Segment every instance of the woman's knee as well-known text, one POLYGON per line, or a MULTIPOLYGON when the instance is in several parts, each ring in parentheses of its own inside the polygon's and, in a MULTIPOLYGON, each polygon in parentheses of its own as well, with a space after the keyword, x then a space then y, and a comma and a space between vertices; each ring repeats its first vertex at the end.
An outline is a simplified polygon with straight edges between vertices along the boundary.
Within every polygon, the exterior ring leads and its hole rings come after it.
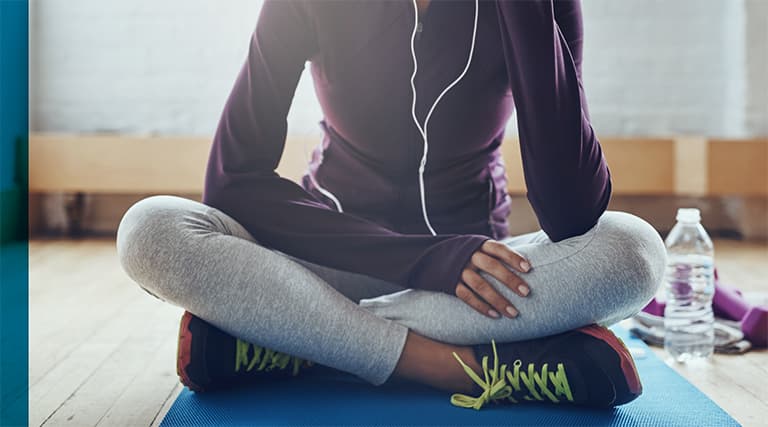
POLYGON ((597 237, 604 245, 603 249, 611 261, 612 273, 618 276, 616 283, 622 287, 621 292, 628 301, 637 311, 653 297, 662 282, 667 260, 666 250, 663 241, 658 233, 651 224, 639 217, 628 213, 616 211, 608 211, 601 217, 600 232, 597 237))
POLYGON ((153 196, 141 200, 130 207, 123 216, 118 228, 116 245, 119 260, 124 271, 143 288, 155 296, 163 291, 156 289, 162 281, 157 278, 161 272, 170 268, 170 257, 186 233, 183 223, 193 212, 201 210, 197 202, 173 196, 153 196))

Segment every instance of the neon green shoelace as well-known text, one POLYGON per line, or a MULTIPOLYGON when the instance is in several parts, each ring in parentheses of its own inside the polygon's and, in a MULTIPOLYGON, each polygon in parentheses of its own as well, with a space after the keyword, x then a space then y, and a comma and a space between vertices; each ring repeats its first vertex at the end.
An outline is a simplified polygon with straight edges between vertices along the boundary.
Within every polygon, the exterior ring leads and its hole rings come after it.
POLYGON ((257 371, 270 371, 275 368, 284 369, 290 365, 292 370, 291 375, 294 376, 298 375, 300 369, 306 361, 306 366, 312 366, 313 363, 300 358, 259 346, 238 339, 236 343, 235 372, 240 372, 242 368, 247 372, 251 372, 254 368, 257 371), (253 347, 253 355, 249 358, 249 350, 253 347))
POLYGON ((559 403, 563 399, 572 402, 573 398, 568 381, 564 365, 559 363, 555 372, 550 371, 547 363, 543 364, 539 372, 537 372, 534 363, 529 363, 526 370, 521 369, 523 364, 519 359, 514 362, 512 371, 505 363, 500 366, 494 339, 492 341, 494 360, 492 369, 488 369, 488 356, 483 356, 482 363, 484 379, 480 378, 455 352, 453 354, 470 378, 483 389, 483 393, 477 397, 456 393, 451 396, 451 403, 456 406, 480 410, 486 403, 506 399, 513 403, 518 403, 518 400, 513 397, 513 393, 528 392, 522 399, 542 401, 548 399, 554 403, 559 403), (554 390, 549 390, 551 384, 554 390))

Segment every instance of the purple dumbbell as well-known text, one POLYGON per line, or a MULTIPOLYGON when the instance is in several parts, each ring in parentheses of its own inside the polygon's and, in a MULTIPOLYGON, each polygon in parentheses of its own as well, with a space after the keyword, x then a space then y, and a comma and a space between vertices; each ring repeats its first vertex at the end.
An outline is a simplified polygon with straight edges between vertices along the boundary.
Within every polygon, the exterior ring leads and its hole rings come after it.
MULTIPOLYGON (((741 320, 739 319, 733 319, 731 315, 721 309, 719 305, 713 302, 713 312, 716 317, 732 320, 741 320)), ((719 279, 717 269, 715 269, 714 272, 716 288, 716 293, 718 285, 722 288, 727 287, 731 293, 735 293, 740 297, 743 295, 741 290, 728 286, 719 283, 719 279)))
POLYGON ((652 315, 663 317, 665 308, 665 303, 661 302, 654 298, 641 310, 645 312, 652 315))
POLYGON ((721 283, 715 269, 715 292, 713 300, 713 306, 718 316, 733 320, 740 322, 741 329, 747 339, 751 342, 754 347, 768 347, 768 307, 764 306, 752 306, 747 303, 738 291, 721 283))
MULTIPOLYGON (((713 312, 718 317, 740 322, 740 328, 746 339, 750 341, 754 347, 768 347, 768 307, 762 306, 750 306, 744 299, 740 291, 721 283, 718 276, 717 269, 715 269, 715 291, 713 299, 713 312)), ((647 313, 658 316, 664 316, 665 303, 657 301, 654 297, 642 310, 647 313)))

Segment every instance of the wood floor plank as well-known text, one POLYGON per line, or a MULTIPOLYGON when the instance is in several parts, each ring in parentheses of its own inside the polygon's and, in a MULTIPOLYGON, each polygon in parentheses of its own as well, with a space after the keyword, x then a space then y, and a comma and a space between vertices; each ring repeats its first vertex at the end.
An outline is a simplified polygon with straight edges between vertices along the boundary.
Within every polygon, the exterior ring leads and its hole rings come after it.
MULTIPOLYGON (((30 425, 41 425, 43 421, 50 418, 109 358, 113 354, 127 341, 127 337, 141 324, 142 319, 152 319, 157 316, 151 311, 147 311, 145 305, 143 312, 132 309, 129 305, 110 320, 102 324, 100 329, 87 340, 83 342, 34 385, 30 387, 29 395, 30 407, 30 425)), ((139 308, 143 306, 140 302, 135 302, 132 307, 139 308)), ((151 333, 147 334, 145 329, 139 333, 152 337, 151 333)), ((154 312, 162 311, 166 307, 158 307, 154 312)), ((140 360, 142 355, 138 355, 140 360)))
POLYGON ((97 293, 86 296, 76 304, 68 305, 62 305, 63 308, 48 310, 39 310, 35 309, 30 311, 30 342, 36 343, 35 351, 30 351, 30 386, 34 386, 63 360, 85 342, 89 340, 107 325, 114 316, 122 315, 128 304, 136 303, 142 295, 114 293, 103 294, 102 303, 96 300, 101 294, 97 293))
POLYGON ((58 249, 48 255, 46 263, 40 266, 34 265, 30 272, 30 318, 29 333, 30 343, 35 343, 35 351, 30 351, 30 369, 29 382, 32 387, 82 343, 127 306, 147 296, 122 273, 115 259, 113 242, 95 241, 89 245, 68 247, 60 242, 32 245, 33 252, 39 246, 58 249), (74 257, 77 261, 67 262, 74 257), (73 257, 74 252, 80 256, 73 257))
MULTIPOLYGON (((150 361, 147 353, 148 362, 133 380, 125 387, 123 391, 113 404, 96 425, 101 426, 128 425, 145 426, 150 425, 160 412, 168 399, 179 383, 174 364, 176 349, 176 337, 177 331, 174 327, 161 337, 161 344, 150 361)), ((181 316, 179 315, 161 321, 171 324, 181 316)))
MULTIPOLYGON (((181 310, 162 303, 142 291, 126 277, 119 267, 114 252, 114 241, 87 241, 84 245, 79 242, 45 242, 39 245, 47 250, 47 262, 32 274, 30 286, 33 290, 48 286, 50 290, 31 293, 30 350, 30 425, 40 425, 47 419, 46 425, 68 424, 73 425, 88 425, 87 417, 68 419, 55 414, 78 406, 81 401, 72 398, 88 388, 88 382, 116 350, 126 351, 131 348, 119 339, 132 328, 144 328, 143 336, 155 337, 166 346, 175 346, 174 329, 181 310), (153 313, 165 317, 154 322, 146 323, 153 313), (163 337, 159 335, 163 329, 156 328, 157 323, 168 326, 163 337), (155 331, 146 336, 146 330, 155 331), (63 283, 67 286, 50 285, 63 283)), ((146 351, 134 353, 136 360, 145 361, 146 351)), ((173 353, 160 366, 173 366, 173 353)), ((172 381, 161 394, 167 395, 175 385, 172 381)), ((107 402, 103 394, 97 394, 95 401, 107 402)), ((110 409, 108 405, 102 414, 98 414, 92 425, 110 409)), ((145 419, 148 426, 155 413, 145 419)))
MULTIPOLYGON (((165 367, 156 381, 164 388, 157 398, 161 399, 174 385, 168 382, 170 376, 167 367, 173 365, 173 354, 163 353, 165 360, 155 360, 162 349, 173 345, 173 331, 163 324, 173 325, 171 318, 157 314, 145 314, 142 320, 140 313, 133 313, 134 329, 125 335, 125 339, 109 353, 82 384, 78 387, 43 425, 48 426, 95 426, 104 418, 125 393, 131 385, 145 370, 150 369, 148 363, 160 362, 159 366, 165 367), (164 325, 150 334, 146 332, 164 325)), ((156 409, 145 415, 141 425, 149 425, 156 409)), ((124 415, 133 414, 132 419, 140 408, 121 408, 124 415)), ((123 420, 112 418, 113 425, 135 425, 123 420)), ((143 390, 137 388, 132 391, 137 398, 143 390)))

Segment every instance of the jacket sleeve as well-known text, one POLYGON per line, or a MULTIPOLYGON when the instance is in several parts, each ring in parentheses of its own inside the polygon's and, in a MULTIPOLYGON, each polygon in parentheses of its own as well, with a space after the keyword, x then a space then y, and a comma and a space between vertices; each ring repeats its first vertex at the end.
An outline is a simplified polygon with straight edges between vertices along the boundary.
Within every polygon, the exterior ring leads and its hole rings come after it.
POLYGON ((275 171, 283 151, 287 130, 287 115, 297 84, 306 62, 317 49, 311 14, 307 12, 307 4, 294 0, 266 0, 251 39, 248 55, 226 103, 215 134, 207 166, 203 202, 224 212, 242 224, 259 243, 299 258, 330 267, 372 276, 404 286, 452 293, 466 262, 488 237, 479 235, 406 235, 395 232, 356 216, 332 210, 297 184, 278 175, 275 171))
POLYGON ((579 0, 534 0, 528 1, 498 0, 497 4, 502 35, 504 53, 511 87, 516 104, 521 153, 529 200, 543 229, 553 242, 584 233, 596 224, 598 219, 606 209, 611 195, 611 177, 598 140, 591 125, 581 79, 582 33, 582 18, 579 0))

